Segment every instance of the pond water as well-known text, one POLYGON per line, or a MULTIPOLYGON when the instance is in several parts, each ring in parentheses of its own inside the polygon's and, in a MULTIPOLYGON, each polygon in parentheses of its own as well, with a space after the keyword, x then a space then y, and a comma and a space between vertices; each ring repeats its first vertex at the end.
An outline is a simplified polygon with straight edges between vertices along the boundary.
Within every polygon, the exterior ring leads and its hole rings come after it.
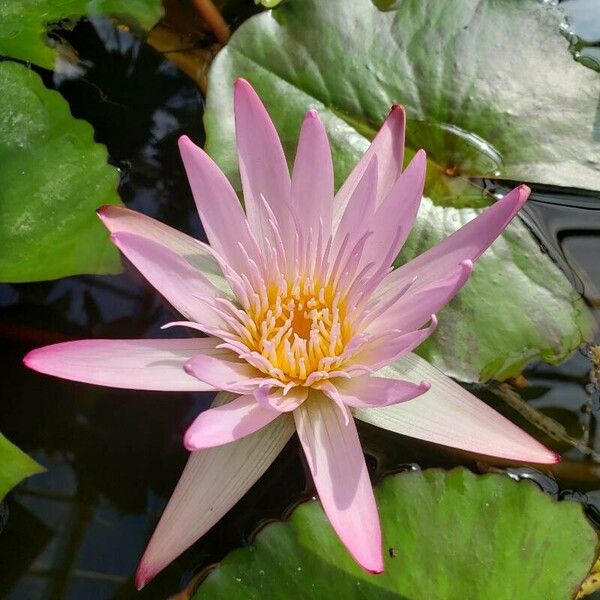
MULTIPOLYGON (((27 371, 20 362, 26 351, 43 344, 86 337, 160 337, 160 325, 173 319, 169 309, 131 268, 119 276, 73 277, 54 282, 0 286, 0 334, 3 350, 3 391, 0 430, 49 470, 24 482, 0 508, 0 528, 5 524, 0 547, 0 597, 11 599, 52 599, 165 598, 185 587, 195 572, 248 541, 259 523, 281 517, 290 506, 311 494, 297 440, 293 438, 269 470, 225 518, 142 592, 135 592, 132 578, 136 564, 186 461, 181 436, 199 410, 209 405, 211 394, 142 393, 101 388, 57 380, 27 371)), ((202 97, 194 84, 153 50, 103 21, 83 22, 66 35, 84 60, 84 72, 54 79, 42 70, 46 85, 58 88, 68 100, 75 115, 93 123, 98 141, 107 145, 111 159, 122 171, 121 195, 128 206, 205 240, 176 148, 176 139, 185 132, 197 143, 202 143, 202 97)), ((531 478, 550 494, 583 502, 590 517, 600 526, 600 466, 592 459, 600 454, 598 389, 589 382, 597 373, 584 349, 560 366, 534 365, 523 374, 530 384, 521 394, 528 404, 507 404, 482 385, 472 390, 528 431, 563 454, 563 462, 550 471, 514 467, 509 470, 516 477, 531 478), (523 417, 527 406, 534 408, 543 427, 562 439, 552 439, 523 417)), ((594 310, 600 308, 600 264, 597 259, 600 240, 600 195, 580 190, 536 187, 522 217, 594 310)), ((464 464, 481 472, 493 467, 464 453, 404 438, 363 425, 360 431, 374 478, 389 470, 464 464)))

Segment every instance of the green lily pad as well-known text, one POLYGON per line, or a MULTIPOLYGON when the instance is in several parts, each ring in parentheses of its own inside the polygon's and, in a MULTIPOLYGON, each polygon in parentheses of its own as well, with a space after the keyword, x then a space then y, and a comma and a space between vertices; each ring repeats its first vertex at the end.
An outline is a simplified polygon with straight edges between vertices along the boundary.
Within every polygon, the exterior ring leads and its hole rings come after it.
POLYGON ((99 205, 120 203, 116 190, 119 178, 117 170, 107 164, 107 155, 105 147, 94 142, 92 128, 87 122, 73 118, 68 105, 58 92, 47 90, 37 74, 17 63, 1 62, 0 67, 0 179, 0 282, 18 282, 50 279, 83 273, 111 273, 120 271, 120 258, 94 211, 99 205))
POLYGON ((30 62, 49 69, 54 69, 57 51, 48 44, 47 31, 49 26, 58 22, 75 21, 84 16, 105 15, 118 18, 122 22, 149 30, 161 17, 163 12, 160 0, 101 0, 97 1, 81 0, 0 0, 0 54, 30 62))
POLYGON ((27 477, 44 471, 45 469, 2 435, 0 433, 0 501, 4 498, 9 491, 21 481, 27 477))
MULTIPOLYGON (((429 152, 426 194, 435 206, 424 201, 406 258, 448 234, 492 200, 470 181, 474 178, 489 177, 600 189, 600 121, 596 118, 600 81, 597 75, 574 61, 559 28, 565 16, 557 9, 534 0, 403 0, 385 4, 385 13, 369 0, 288 0, 274 10, 257 15, 240 27, 214 61, 210 71, 206 113, 207 149, 239 189, 235 150, 231 87, 240 75, 250 80, 267 105, 291 159, 302 118, 308 107, 319 109, 332 142, 337 184, 341 183, 368 145, 393 103, 405 104, 408 113, 407 156, 422 146, 429 152)), ((592 338, 595 325, 587 308, 552 261, 542 254, 524 224, 516 221, 497 248, 477 263, 476 276, 446 312, 446 321, 424 351, 435 363, 463 381, 514 376, 530 360, 561 361, 585 340, 592 338)))
POLYGON ((281 599, 302 597, 313 600, 336 598, 464 600, 527 598, 533 600, 563 600, 572 597, 594 562, 597 537, 578 504, 554 501, 531 482, 518 483, 503 475, 476 476, 463 468, 447 472, 436 470, 396 475, 385 479, 375 490, 384 534, 385 573, 372 576, 357 566, 336 537, 319 504, 315 500, 297 507, 288 521, 269 524, 257 535, 253 545, 230 554, 210 573, 194 595, 194 600, 281 599))
MULTIPOLYGON (((593 336, 595 322, 583 300, 548 256, 540 251, 539 245, 522 222, 515 220, 507 228, 504 233, 478 261, 471 279, 455 299, 438 313, 439 325, 434 335, 418 348, 417 352, 446 373, 460 380, 502 380, 517 376, 530 361, 541 359, 552 364, 560 363, 568 353, 593 336)), ((404 262, 424 251, 476 216, 479 210, 471 208, 440 207, 424 197, 419 215, 423 225, 412 230, 398 262, 404 262)))

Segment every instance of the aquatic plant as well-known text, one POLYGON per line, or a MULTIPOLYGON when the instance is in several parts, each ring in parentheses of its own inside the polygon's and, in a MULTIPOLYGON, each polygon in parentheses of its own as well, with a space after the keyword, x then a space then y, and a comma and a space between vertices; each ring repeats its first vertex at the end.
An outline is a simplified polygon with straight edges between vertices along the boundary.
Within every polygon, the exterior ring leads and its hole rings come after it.
POLYGON ((185 434, 185 445, 195 456, 221 446, 230 450, 253 435, 259 452, 246 452, 242 466, 223 455, 185 472, 138 569, 137 583, 140 587, 209 528, 257 479, 296 427, 325 513, 350 553, 366 570, 376 573, 383 571, 381 535, 374 497, 353 416, 400 433, 476 452, 528 462, 554 463, 558 457, 423 360, 409 353, 436 329, 435 313, 457 294, 472 273, 473 263, 494 241, 526 201, 530 189, 520 185, 444 241, 399 268, 390 268, 412 227, 423 192, 426 162, 423 150, 403 169, 405 115, 402 107, 394 107, 373 142, 336 195, 329 142, 317 112, 309 111, 304 120, 291 177, 277 132, 258 96, 246 81, 238 79, 234 91, 237 145, 244 196, 245 212, 228 180, 206 153, 184 136, 179 146, 210 247, 148 217, 114 205, 98 210, 116 246, 186 320, 165 324, 202 331, 207 337, 146 340, 87 340, 57 344, 32 351, 24 358, 26 365, 38 371, 68 379, 115 387, 172 391, 223 390, 234 396, 198 416, 185 434), (190 490, 210 483, 206 504, 190 505, 190 490), (171 526, 179 519, 187 531, 171 526), (190 510, 200 518, 189 519, 190 510))

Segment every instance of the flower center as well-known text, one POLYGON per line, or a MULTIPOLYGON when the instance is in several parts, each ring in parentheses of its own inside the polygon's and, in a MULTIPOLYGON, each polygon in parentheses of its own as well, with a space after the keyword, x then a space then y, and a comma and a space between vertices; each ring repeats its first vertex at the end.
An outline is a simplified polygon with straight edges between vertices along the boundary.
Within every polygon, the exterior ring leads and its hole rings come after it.
MULTIPOLYGON (((305 339, 309 339, 313 328, 314 320, 307 310, 303 310, 302 304, 299 304, 292 312, 293 315, 291 325, 293 332, 301 338, 305 339)), ((320 314, 315 316, 319 318, 320 314)))
POLYGON ((262 356, 261 369, 270 375, 286 383, 310 384, 337 367, 345 345, 351 336, 350 326, 344 321, 345 313, 344 303, 330 286, 318 286, 305 281, 283 290, 271 288, 271 292, 258 310, 246 310, 252 324, 246 330, 248 335, 244 341, 248 348, 262 356))

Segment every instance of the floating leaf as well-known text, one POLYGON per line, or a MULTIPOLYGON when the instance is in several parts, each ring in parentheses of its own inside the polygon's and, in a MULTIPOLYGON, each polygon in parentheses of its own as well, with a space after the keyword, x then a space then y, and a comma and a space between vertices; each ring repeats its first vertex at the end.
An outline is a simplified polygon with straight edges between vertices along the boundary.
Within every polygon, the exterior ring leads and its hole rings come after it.
POLYGON ((82 273, 111 273, 120 270, 120 259, 94 211, 101 204, 120 202, 117 195, 118 171, 107 164, 107 155, 104 147, 94 142, 92 127, 86 122, 72 118, 66 102, 59 93, 46 89, 38 75, 21 65, 4 61, 0 65, 0 178, 0 281, 18 282, 51 279, 82 273))
MULTIPOLYGON (((435 335, 418 348, 418 353, 450 375, 463 380, 502 380, 518 375, 530 361, 540 359, 553 364, 560 363, 570 351, 578 347, 581 341, 592 337, 595 323, 584 303, 562 273, 540 249, 538 244, 521 221, 514 221, 477 263, 470 281, 455 299, 438 313, 439 323, 435 335)), ((420 210, 421 225, 413 230, 401 254, 401 263, 416 256, 476 216, 479 211, 471 208, 439 207, 425 197, 420 210)))
POLYGON ((577 503, 556 502, 530 482, 518 483, 504 475, 476 476, 463 468, 447 472, 436 470, 396 475, 385 479, 375 490, 384 534, 385 573, 373 576, 358 567, 336 537, 319 504, 314 501, 299 506, 287 522, 269 524, 257 535, 253 546, 233 552, 224 559, 198 588, 193 600, 288 598, 329 599, 333 596, 346 599, 415 600, 425 598, 440 600, 474 600, 527 598, 533 600, 560 600, 573 597, 594 562, 597 536, 577 503))
POLYGON ((160 0, 102 0, 91 2, 87 0, 21 0, 17 2, 13 0, 0 0, 0 54, 31 62, 49 69, 54 68, 57 52, 49 45, 47 34, 49 26, 65 20, 75 21, 84 16, 104 15, 116 17, 124 22, 147 29, 151 28, 162 15, 163 11, 160 0))
MULTIPOLYGON (((409 118, 407 135, 408 155, 423 145, 429 157, 426 193, 433 201, 424 203, 405 258, 455 230, 491 200, 470 182, 470 178, 489 177, 600 189, 600 122, 596 116, 600 85, 597 75, 574 61, 559 27, 565 18, 559 10, 534 0, 407 0, 383 3, 389 10, 383 12, 369 0, 288 0, 276 9, 259 15, 243 24, 211 65, 206 115, 207 149, 238 187, 231 86, 239 75, 248 78, 265 101, 291 157, 303 115, 310 106, 319 109, 331 139, 335 156, 336 180, 339 185, 366 148, 392 103, 405 104, 409 118)), ((425 351, 437 364, 462 380, 502 378, 517 374, 525 363, 539 358, 558 363, 592 334, 595 326, 585 305, 550 259, 542 254, 524 224, 515 222, 497 246, 478 263, 473 280, 446 312, 446 320, 425 351)))
POLYGON ((0 433, 0 501, 4 498, 9 491, 21 481, 27 477, 37 473, 43 472, 44 468, 13 444, 0 433))

